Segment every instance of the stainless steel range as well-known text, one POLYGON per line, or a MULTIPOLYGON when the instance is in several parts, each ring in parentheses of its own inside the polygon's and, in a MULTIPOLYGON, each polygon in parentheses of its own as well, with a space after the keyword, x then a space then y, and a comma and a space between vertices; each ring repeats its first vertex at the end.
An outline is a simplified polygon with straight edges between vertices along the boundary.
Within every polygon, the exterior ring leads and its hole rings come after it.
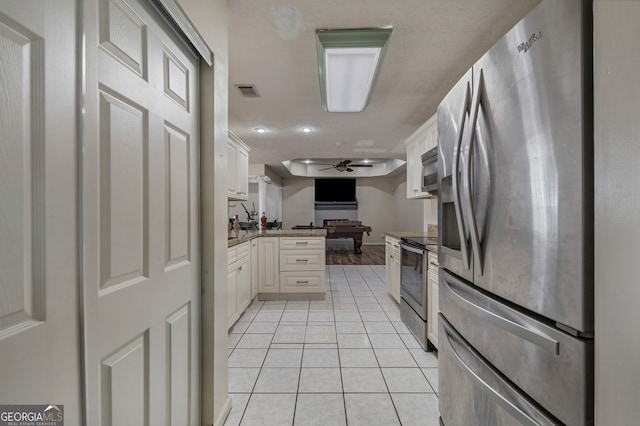
POLYGON ((427 297, 427 262, 426 245, 438 243, 425 237, 403 237, 400 242, 401 252, 401 268, 400 293, 401 297, 400 310, 402 321, 413 334, 423 348, 428 351, 436 349, 428 340, 427 335, 428 302, 427 297))

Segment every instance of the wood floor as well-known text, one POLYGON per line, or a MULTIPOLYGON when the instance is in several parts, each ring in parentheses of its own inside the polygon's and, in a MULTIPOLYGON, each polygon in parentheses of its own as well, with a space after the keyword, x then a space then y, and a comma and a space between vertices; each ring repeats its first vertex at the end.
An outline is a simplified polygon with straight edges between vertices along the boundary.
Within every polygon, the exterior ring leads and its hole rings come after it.
POLYGON ((362 254, 354 254, 352 244, 347 245, 339 246, 327 246, 326 251, 326 265, 385 265, 385 245, 362 245, 362 254))

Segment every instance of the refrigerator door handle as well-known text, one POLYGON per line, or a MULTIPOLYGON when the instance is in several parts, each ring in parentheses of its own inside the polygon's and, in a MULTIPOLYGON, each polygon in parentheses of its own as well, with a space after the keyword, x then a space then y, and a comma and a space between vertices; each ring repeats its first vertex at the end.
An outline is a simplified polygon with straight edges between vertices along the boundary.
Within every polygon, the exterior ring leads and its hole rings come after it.
POLYGON ((520 408, 514 401, 518 398, 518 394, 510 395, 503 395, 482 379, 471 367, 467 365, 453 345, 451 340, 454 339, 457 345, 472 356, 477 358, 472 348, 465 342, 461 339, 457 338, 456 334, 445 321, 440 323, 445 332, 440 334, 441 338, 444 337, 444 343, 450 354, 452 359, 466 376, 498 405, 508 412, 523 425, 540 426, 540 422, 534 419, 520 408))
POLYGON ((456 279, 448 275, 444 275, 442 281, 445 285, 443 290, 448 292, 452 295, 452 299, 461 307, 477 317, 482 319, 496 326, 536 345, 555 355, 559 355, 559 343, 558 341, 515 321, 493 312, 484 308, 472 300, 473 294, 464 295, 460 290, 454 287, 461 286, 456 279))
POLYGON ((467 269, 471 269, 470 258, 470 249, 467 237, 467 232, 465 226, 461 204, 460 188, 458 180, 460 154, 464 133, 465 125, 470 103, 470 94, 471 90, 467 81, 467 87, 465 91, 465 97, 460 117, 458 121, 458 134, 455 146, 453 152, 454 156, 452 166, 452 185, 454 205, 458 229, 460 236, 462 260, 467 269))
POLYGON ((472 181, 473 172, 471 163, 475 136, 475 130, 482 93, 484 86, 484 82, 483 69, 480 70, 477 86, 475 85, 470 114, 470 119, 468 135, 468 146, 465 152, 465 170, 463 171, 467 200, 468 210, 468 218, 472 249, 474 257, 477 257, 481 276, 483 273, 483 269, 484 261, 481 248, 476 215, 471 194, 473 190, 472 181))

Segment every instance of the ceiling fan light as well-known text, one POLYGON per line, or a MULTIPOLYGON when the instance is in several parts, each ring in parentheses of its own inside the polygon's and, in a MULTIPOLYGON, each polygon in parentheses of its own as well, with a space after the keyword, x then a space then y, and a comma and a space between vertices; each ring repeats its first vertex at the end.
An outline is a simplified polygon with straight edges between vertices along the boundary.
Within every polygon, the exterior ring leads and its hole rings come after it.
POLYGON ((360 112, 364 110, 368 103, 378 75, 392 28, 379 29, 325 30, 316 30, 317 41, 318 65, 322 103, 327 112, 360 112))

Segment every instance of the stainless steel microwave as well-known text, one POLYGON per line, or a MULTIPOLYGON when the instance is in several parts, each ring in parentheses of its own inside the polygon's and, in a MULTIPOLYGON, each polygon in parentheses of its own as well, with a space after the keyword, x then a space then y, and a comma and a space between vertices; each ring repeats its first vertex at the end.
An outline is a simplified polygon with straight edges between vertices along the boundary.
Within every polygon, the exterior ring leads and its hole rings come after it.
POLYGON ((438 170, 437 159, 438 159, 436 146, 422 155, 422 191, 432 194, 438 194, 438 186, 437 171, 438 170))

